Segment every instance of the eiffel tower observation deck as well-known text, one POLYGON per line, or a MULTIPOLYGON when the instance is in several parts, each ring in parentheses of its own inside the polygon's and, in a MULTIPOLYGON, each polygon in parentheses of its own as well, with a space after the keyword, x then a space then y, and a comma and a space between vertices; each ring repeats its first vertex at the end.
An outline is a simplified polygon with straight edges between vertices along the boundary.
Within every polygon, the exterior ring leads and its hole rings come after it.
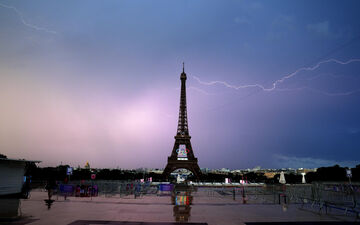
POLYGON ((191 144, 188 125, 187 109, 186 98, 186 84, 187 76, 184 70, 184 62, 183 65, 183 70, 180 76, 181 84, 180 103, 178 123, 177 132, 175 137, 175 141, 171 156, 168 157, 168 161, 167 165, 164 170, 163 175, 167 179, 171 172, 177 169, 186 169, 192 172, 197 179, 199 179, 201 175, 201 172, 199 167, 197 158, 195 158, 193 150, 191 144))

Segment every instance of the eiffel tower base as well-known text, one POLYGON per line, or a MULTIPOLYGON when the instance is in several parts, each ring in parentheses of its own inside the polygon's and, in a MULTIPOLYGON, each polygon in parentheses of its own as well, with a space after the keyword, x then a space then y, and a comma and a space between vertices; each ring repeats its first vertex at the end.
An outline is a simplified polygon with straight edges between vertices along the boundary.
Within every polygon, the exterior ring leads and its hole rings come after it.
POLYGON ((170 174, 170 173, 177 169, 186 169, 192 172, 198 181, 199 180, 200 180, 201 175, 201 171, 199 166, 198 165, 197 159, 193 160, 177 160, 171 159, 169 156, 167 165, 165 168, 163 172, 163 177, 167 180, 170 174))

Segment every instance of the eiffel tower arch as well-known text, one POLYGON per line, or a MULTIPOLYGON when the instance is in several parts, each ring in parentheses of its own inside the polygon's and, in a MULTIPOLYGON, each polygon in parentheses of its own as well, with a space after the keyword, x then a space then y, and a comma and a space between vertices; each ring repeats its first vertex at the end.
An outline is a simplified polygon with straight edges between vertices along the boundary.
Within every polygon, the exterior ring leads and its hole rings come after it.
POLYGON ((195 158, 190 139, 192 138, 189 134, 187 114, 186 95, 186 81, 187 77, 184 71, 184 63, 183 66, 183 70, 180 76, 181 84, 180 105, 178 122, 177 133, 175 137, 175 141, 171 156, 168 157, 168 161, 166 166, 163 172, 163 176, 167 179, 172 171, 179 169, 186 169, 192 172, 197 179, 200 179, 201 173, 200 167, 198 166, 198 162, 197 158, 195 158))

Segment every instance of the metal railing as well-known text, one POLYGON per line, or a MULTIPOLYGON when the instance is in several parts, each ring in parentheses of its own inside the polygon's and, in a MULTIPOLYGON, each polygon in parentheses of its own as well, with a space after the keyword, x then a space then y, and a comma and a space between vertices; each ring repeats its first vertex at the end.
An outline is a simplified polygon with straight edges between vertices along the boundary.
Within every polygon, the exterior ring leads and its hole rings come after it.
MULTIPOLYGON (((209 198, 215 198, 232 199, 245 204, 299 204, 303 208, 307 207, 318 211, 327 213, 328 209, 332 209, 341 210, 345 213, 351 213, 359 217, 360 213, 360 184, 354 183, 353 184, 345 183, 326 183, 298 184, 290 184, 282 185, 278 184, 272 185, 256 185, 228 186, 204 187, 198 186, 198 192, 202 192, 201 196, 209 198)), ((158 184, 144 183, 128 181, 102 181, 96 180, 94 181, 82 181, 84 182, 73 181, 68 184, 75 186, 97 186, 97 195, 106 197, 131 198, 147 195, 156 195, 160 192, 158 184)), ((201 195, 193 193, 196 198, 201 195)), ((61 195, 60 190, 57 190, 58 195, 61 195)))

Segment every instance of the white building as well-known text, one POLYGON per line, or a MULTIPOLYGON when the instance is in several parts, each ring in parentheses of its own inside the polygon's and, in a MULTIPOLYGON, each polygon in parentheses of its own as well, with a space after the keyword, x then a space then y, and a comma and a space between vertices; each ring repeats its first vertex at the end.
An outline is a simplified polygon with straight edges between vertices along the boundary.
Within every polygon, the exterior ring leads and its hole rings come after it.
POLYGON ((18 160, 14 159, 0 158, 0 196, 4 195, 8 195, 17 194, 21 193, 21 189, 24 182, 24 178, 25 168, 26 163, 38 163, 41 161, 36 161, 18 160))

